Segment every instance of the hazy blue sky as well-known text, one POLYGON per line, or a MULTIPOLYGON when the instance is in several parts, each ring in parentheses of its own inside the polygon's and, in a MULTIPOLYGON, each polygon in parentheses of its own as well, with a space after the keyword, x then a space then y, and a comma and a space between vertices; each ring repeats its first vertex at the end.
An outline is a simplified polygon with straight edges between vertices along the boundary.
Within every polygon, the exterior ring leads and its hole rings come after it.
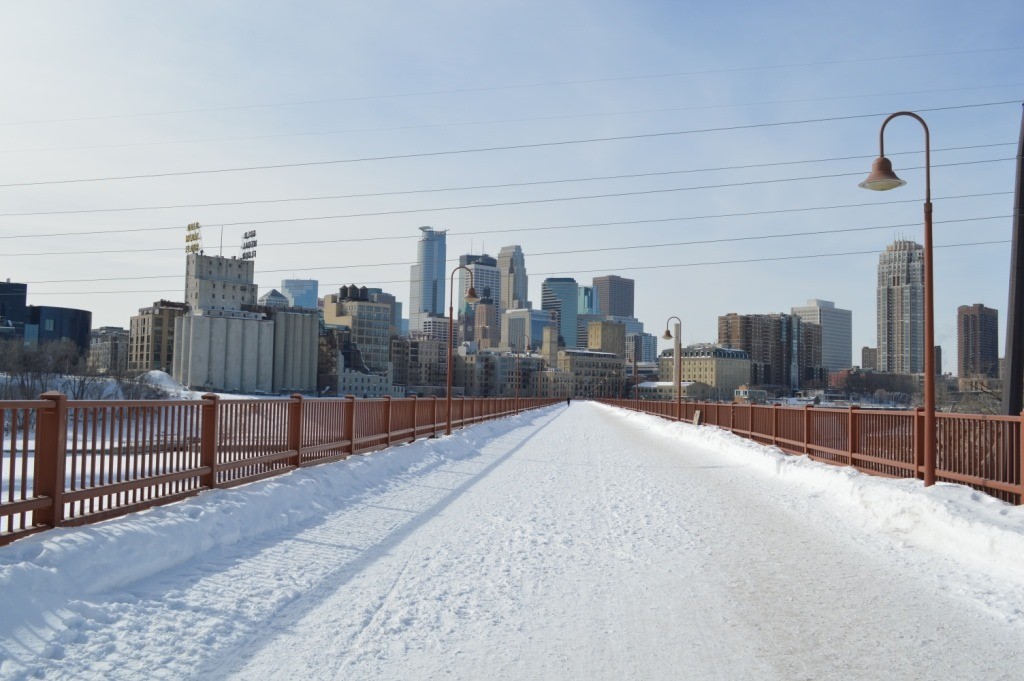
MULTIPOLYGON (((321 296, 348 282, 381 286, 408 302, 408 275, 420 224, 449 230, 448 257, 519 243, 526 254, 531 296, 538 305, 544 276, 574 276, 582 283, 611 272, 636 279, 637 315, 656 334, 671 314, 684 320, 684 342, 716 341, 718 314, 785 312, 813 297, 853 310, 855 364, 862 345, 875 345, 876 255, 898 236, 922 241, 923 129, 907 117, 889 124, 885 148, 908 186, 885 194, 857 188, 878 152, 878 130, 887 113, 916 110, 931 126, 936 247, 1010 239, 1014 165, 1024 89, 1024 5, 1018 2, 821 3, 544 2, 148 3, 70 2, 5 3, 0 10, 0 238, 0 259, 0 277, 29 283, 29 303, 91 308, 95 325, 127 326, 130 316, 156 299, 182 299, 185 224, 202 222, 206 249, 217 253, 222 229, 225 254, 236 254, 242 232, 258 229, 257 281, 262 292, 290 277, 319 278, 321 296), (303 163, 309 166, 175 176, 181 172, 303 163), (82 182, 53 182, 155 174, 163 177, 82 182), (539 146, 530 145, 630 136, 620 140, 539 146), (277 201, 212 207, 202 203, 277 201), (758 238, 818 230, 816 235, 758 238)), ((1009 244, 1000 243, 935 249, 937 334, 948 370, 955 370, 955 307, 980 302, 1000 310, 1000 333, 1005 325, 1009 244)))

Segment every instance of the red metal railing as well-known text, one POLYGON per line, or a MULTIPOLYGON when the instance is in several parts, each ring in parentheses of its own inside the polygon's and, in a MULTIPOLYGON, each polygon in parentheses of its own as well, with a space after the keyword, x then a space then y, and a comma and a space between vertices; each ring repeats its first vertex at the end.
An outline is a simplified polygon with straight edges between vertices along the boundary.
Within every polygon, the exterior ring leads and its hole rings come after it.
MULTIPOLYGON (((198 401, 70 401, 61 393, 45 393, 39 401, 0 401, 0 545, 50 527, 85 524, 186 498, 204 489, 239 485, 311 465, 333 461, 444 432, 446 424, 445 402, 436 398, 380 399, 306 399, 297 394, 285 399, 229 400, 208 394, 198 401)), ((557 400, 534 398, 458 398, 453 401, 453 427, 461 427, 551 404, 557 400)))
MULTIPOLYGON (((847 466, 875 475, 923 478, 923 408, 912 411, 888 411, 850 408, 787 407, 743 404, 684 402, 677 416, 674 403, 662 401, 600 400, 605 403, 673 419, 692 421, 699 410, 702 421, 765 444, 775 445, 790 453, 807 455, 816 460, 847 466)), ((936 418, 937 444, 936 478, 940 480, 965 484, 993 496, 1018 505, 1024 503, 1024 485, 1022 479, 1024 456, 1021 445, 1023 414, 1019 417, 937 413, 936 418)))

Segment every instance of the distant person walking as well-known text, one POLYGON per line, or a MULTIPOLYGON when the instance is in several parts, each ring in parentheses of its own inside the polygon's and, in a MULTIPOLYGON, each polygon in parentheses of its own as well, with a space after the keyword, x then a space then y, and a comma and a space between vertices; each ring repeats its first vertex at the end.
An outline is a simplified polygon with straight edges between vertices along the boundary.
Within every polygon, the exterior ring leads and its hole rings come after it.
POLYGON ((567 405, 568 407, 571 403, 571 397, 567 397, 567 405))

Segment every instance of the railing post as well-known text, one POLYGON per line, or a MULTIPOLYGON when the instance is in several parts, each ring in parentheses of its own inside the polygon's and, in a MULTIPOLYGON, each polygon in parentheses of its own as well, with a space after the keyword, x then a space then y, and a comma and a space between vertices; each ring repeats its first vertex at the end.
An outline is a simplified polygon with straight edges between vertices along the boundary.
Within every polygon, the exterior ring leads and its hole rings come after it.
POLYGON ((64 508, 63 495, 65 484, 67 430, 67 397, 62 393, 50 390, 39 397, 52 403, 38 413, 36 429, 37 433, 36 454, 34 468, 34 495, 50 497, 51 507, 35 511, 33 524, 59 527, 64 518, 64 508))
POLYGON ((413 426, 412 439, 415 440, 418 438, 419 432, 418 396, 414 395, 410 398, 412 401, 413 420, 412 428, 413 426))
POLYGON ((201 419, 201 441, 200 464, 207 469, 206 474, 201 478, 200 483, 203 488, 212 489, 217 487, 218 434, 219 404, 220 397, 216 394, 208 393, 202 396, 201 419))
POLYGON ((384 397, 386 404, 386 424, 385 428, 386 432, 386 442, 387 446, 391 446, 392 436, 392 398, 389 394, 384 397))
POLYGON ((924 445, 923 436, 924 406, 918 406, 913 413, 913 450, 915 479, 923 479, 924 475, 924 445))
POLYGON ((294 392, 290 397, 291 400, 288 406, 288 424, 287 428, 288 442, 288 449, 295 451, 290 464, 298 468, 301 463, 302 437, 302 424, 304 404, 302 395, 294 392))
POLYGON ((343 438, 349 442, 349 455, 355 454, 356 450, 355 433, 355 423, 356 397, 350 394, 345 396, 346 402, 346 407, 343 425, 343 438))
POLYGON ((1024 506, 1024 411, 1021 411, 1017 442, 1018 450, 1018 469, 1020 494, 1019 504, 1024 506))
POLYGON ((811 405, 807 404, 803 404, 803 453, 809 456, 812 454, 809 446, 811 441, 810 414, 811 405))
POLYGON ((848 448, 849 466, 856 468, 854 456, 858 451, 859 447, 858 434, 858 430, 856 426, 856 422, 859 409, 858 405, 850 405, 848 409, 848 448))
POLYGON ((779 405, 773 402, 772 407, 772 432, 771 430, 772 443, 774 446, 778 446, 777 442, 778 432, 778 409, 779 405))
POLYGON ((729 409, 729 430, 734 432, 735 422, 735 404, 730 402, 729 409))
POLYGON ((432 404, 431 427, 432 432, 431 437, 436 437, 438 429, 437 407, 438 403, 438 398, 435 394, 432 398, 432 404))

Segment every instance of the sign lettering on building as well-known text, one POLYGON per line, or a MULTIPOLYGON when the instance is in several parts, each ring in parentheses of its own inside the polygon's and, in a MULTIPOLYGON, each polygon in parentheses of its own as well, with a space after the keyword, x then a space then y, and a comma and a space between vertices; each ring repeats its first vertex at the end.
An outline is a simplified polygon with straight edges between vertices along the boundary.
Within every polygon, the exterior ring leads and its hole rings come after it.
POLYGON ((198 253, 202 251, 202 247, 201 226, 199 222, 187 224, 185 239, 185 250, 186 254, 193 253, 198 253))

